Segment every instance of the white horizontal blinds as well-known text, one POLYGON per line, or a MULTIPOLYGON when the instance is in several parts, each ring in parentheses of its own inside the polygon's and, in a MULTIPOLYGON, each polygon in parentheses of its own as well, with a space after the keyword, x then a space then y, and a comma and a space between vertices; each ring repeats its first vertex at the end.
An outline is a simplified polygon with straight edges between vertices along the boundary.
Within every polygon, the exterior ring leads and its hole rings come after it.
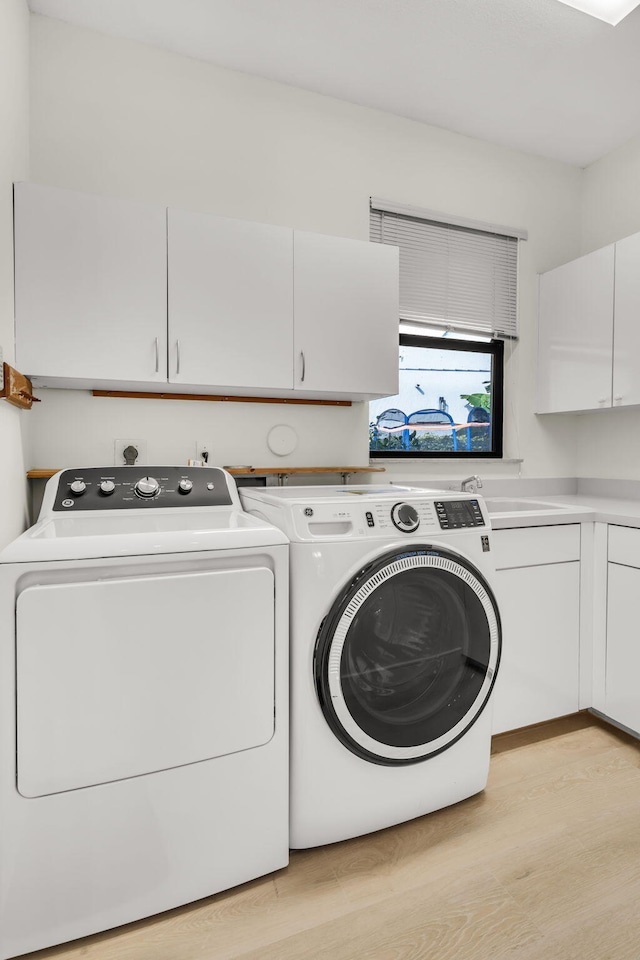
POLYGON ((438 326, 448 326, 457 330, 513 338, 517 336, 517 264, 518 240, 516 236, 509 236, 476 228, 376 209, 372 205, 370 221, 370 240, 396 245, 400 248, 400 319, 438 326))

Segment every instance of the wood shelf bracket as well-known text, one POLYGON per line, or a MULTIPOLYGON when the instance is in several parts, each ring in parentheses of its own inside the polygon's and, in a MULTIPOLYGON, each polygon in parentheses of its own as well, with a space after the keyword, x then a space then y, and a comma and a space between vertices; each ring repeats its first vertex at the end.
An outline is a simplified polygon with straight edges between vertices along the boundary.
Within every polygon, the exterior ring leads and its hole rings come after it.
POLYGON ((10 403, 22 409, 31 409, 34 402, 40 402, 39 398, 33 396, 31 381, 4 361, 3 366, 3 375, 2 386, 0 389, 0 399, 5 399, 10 403))

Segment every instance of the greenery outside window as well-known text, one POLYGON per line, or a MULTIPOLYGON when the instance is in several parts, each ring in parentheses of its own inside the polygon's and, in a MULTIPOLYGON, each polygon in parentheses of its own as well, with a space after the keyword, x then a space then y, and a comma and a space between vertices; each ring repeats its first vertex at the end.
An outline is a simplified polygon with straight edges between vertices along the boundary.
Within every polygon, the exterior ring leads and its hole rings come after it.
POLYGON ((503 342, 499 340, 476 340, 400 333, 399 357, 400 389, 398 395, 370 402, 369 446, 371 458, 501 458, 503 451, 503 342))

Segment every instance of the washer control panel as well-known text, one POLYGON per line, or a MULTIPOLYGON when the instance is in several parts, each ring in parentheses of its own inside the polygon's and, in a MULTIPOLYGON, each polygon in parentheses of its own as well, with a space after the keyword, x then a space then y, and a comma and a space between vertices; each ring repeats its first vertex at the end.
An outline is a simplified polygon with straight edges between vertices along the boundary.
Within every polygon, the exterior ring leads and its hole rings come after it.
POLYGON ((126 466, 107 468, 83 468, 63 471, 59 478, 53 511, 70 512, 74 510, 95 510, 175 507, 232 506, 233 501, 228 483, 234 483, 221 469, 213 467, 200 467, 193 469, 170 466, 134 467, 126 466))
POLYGON ((445 530, 484 526, 485 524, 479 502, 476 498, 467 500, 437 500, 433 502, 441 529, 445 530))

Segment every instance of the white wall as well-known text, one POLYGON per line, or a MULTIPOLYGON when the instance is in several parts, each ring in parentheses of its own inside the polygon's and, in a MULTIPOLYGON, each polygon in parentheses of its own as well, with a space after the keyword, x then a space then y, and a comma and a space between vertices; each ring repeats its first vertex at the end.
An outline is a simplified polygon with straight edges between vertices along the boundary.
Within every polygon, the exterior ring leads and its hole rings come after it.
MULTIPOLYGON (((28 98, 29 16, 25 0, 3 0, 0 4, 0 345, 3 349, 5 362, 13 362, 13 243, 12 182, 28 177, 28 98)), ((23 530, 26 518, 26 490, 25 469, 22 449, 21 428, 31 414, 21 411, 1 399, 0 404, 0 548, 23 530)))
POLYGON ((582 225, 581 253, 586 253, 640 231, 640 134, 626 143, 586 168, 583 173, 582 225))
MULTIPOLYGON (((640 135, 587 168, 583 176, 583 195, 582 252, 586 253, 629 235, 640 231, 640 135)), ((638 479, 640 475, 640 411, 615 409, 575 417, 577 445, 576 475, 583 477, 638 479)))
MULTIPOLYGON (((522 474, 560 476, 574 472, 575 438, 571 417, 543 421, 532 415, 535 368, 535 273, 578 254, 581 172, 575 168, 523 154, 382 113, 40 17, 32 17, 31 180, 88 191, 135 198, 363 239, 368 237, 368 198, 371 194, 464 216, 528 228, 530 240, 522 246, 520 277, 521 341, 507 353, 506 457, 523 457, 522 474)), ((111 462, 114 437, 147 438, 150 460, 185 458, 195 438, 211 438, 217 463, 281 464, 264 445, 268 428, 279 421, 293 424, 301 439, 299 447, 283 464, 366 463, 368 410, 363 404, 344 409, 155 401, 97 400, 85 393, 42 391, 43 402, 35 415, 30 461, 33 466, 111 462)), ((451 466, 412 467, 414 475, 452 474, 451 466)), ((484 472, 517 472, 518 466, 487 468, 484 472)))

